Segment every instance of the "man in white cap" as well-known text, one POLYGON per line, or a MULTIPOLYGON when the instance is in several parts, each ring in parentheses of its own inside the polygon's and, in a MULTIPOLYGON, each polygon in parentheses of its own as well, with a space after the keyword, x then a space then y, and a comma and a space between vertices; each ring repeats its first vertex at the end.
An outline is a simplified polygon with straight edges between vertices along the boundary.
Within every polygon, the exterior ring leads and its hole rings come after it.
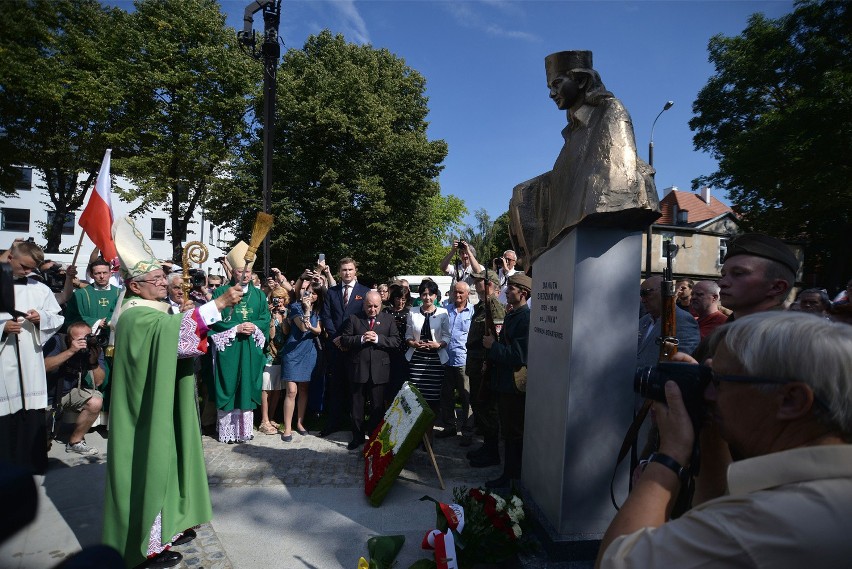
POLYGON ((271 318, 265 294, 252 283, 252 263, 245 260, 249 248, 247 244, 241 241, 227 254, 227 260, 232 269, 230 286, 219 287, 213 294, 214 300, 235 287, 240 287, 245 293, 237 306, 225 312, 222 320, 211 326, 211 338, 213 345, 210 357, 208 379, 208 393, 211 394, 217 409, 217 428, 219 441, 228 443, 243 442, 253 437, 253 410, 259 406, 261 401, 262 375, 267 361, 263 349, 268 339, 269 327, 271 318))
POLYGON ((115 345, 107 470, 103 542, 118 549, 128 567, 170 567, 178 564, 183 556, 168 547, 190 541, 196 534, 189 528, 211 520, 212 513, 198 423, 192 357, 206 352, 208 328, 222 318, 220 312, 237 303, 243 295, 238 285, 199 308, 188 302, 182 314, 170 314, 166 296, 166 278, 159 262, 130 218, 121 218, 113 225, 113 234, 127 288, 112 317, 115 345))

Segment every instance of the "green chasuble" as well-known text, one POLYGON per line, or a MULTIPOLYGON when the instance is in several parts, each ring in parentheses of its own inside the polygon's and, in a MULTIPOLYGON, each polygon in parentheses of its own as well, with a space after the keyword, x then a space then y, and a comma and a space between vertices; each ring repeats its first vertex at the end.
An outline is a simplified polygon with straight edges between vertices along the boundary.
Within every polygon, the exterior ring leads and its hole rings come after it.
POLYGON ((165 303, 141 302, 149 304, 125 309, 119 319, 116 334, 109 433, 103 542, 118 549, 129 568, 145 561, 151 529, 158 513, 162 513, 162 538, 164 542, 183 530, 211 520, 212 512, 197 413, 192 358, 178 359, 178 343, 182 314, 171 315, 148 305, 168 307, 165 303))
POLYGON ((118 287, 112 286, 107 290, 98 290, 91 285, 76 290, 66 305, 64 311, 66 326, 78 321, 84 321, 91 327, 97 320, 104 318, 108 324, 114 310, 120 291, 118 287))
MULTIPOLYGON (((209 393, 215 394, 215 402, 217 409, 228 412, 235 409, 252 410, 260 405, 261 398, 262 374, 267 360, 263 350, 268 337, 271 316, 265 295, 261 290, 249 284, 241 301, 232 308, 227 308, 222 312, 223 320, 212 325, 209 333, 210 357, 209 393), (233 328, 244 322, 251 322, 258 328, 253 335, 235 334, 233 328)), ((223 286, 214 291, 213 298, 220 296, 231 286, 223 286)))
MULTIPOLYGON (((112 316, 121 288, 111 285, 108 290, 97 290, 93 284, 76 290, 64 308, 65 322, 62 330, 67 331, 68 325, 80 321, 85 321, 90 327, 103 317, 108 325, 112 316)), ((111 375, 111 358, 106 358, 105 363, 105 377, 98 389, 103 395, 103 411, 107 413, 110 409, 111 391, 109 387, 111 375)))

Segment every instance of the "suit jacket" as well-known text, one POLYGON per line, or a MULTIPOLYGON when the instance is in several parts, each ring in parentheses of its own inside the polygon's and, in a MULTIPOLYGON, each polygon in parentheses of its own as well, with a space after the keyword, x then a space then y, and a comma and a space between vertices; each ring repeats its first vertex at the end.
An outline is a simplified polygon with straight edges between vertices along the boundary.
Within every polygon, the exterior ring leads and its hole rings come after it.
POLYGON ((389 382, 390 360, 389 352, 396 350, 400 343, 399 332, 393 317, 388 314, 379 312, 375 320, 373 330, 378 336, 378 343, 362 343, 361 338, 365 332, 370 330, 368 318, 362 313, 350 316, 343 324, 340 336, 342 348, 347 348, 346 357, 350 366, 348 371, 349 379, 356 383, 366 383, 371 377, 374 384, 384 384, 389 382))
POLYGON ((328 290, 323 308, 321 312, 321 317, 324 328, 327 332, 330 339, 336 338, 340 335, 343 324, 351 315, 361 313, 363 308, 363 300, 366 294, 370 289, 356 281, 351 292, 348 304, 344 307, 343 300, 342 283, 339 283, 328 290))
MULTIPOLYGON (((651 314, 646 314, 639 319, 638 335, 637 367, 656 366, 659 359, 659 345, 656 341, 660 336, 660 321, 654 322, 651 314)), ((678 307, 676 307, 676 336, 679 340, 678 351, 687 354, 692 354, 699 344, 700 338, 698 325, 691 314, 678 307)))
MULTIPOLYGON (((433 341, 442 342, 447 346, 451 339, 451 335, 449 323, 449 317, 446 309, 438 306, 430 318, 430 328, 433 341)), ((423 326, 425 322, 425 315, 420 312, 420 307, 412 307, 407 318, 406 340, 419 340, 423 326)), ((438 350, 439 357, 442 364, 446 364, 450 358, 445 347, 438 350)), ((409 348, 406 353, 406 359, 410 361, 414 352, 414 348, 409 348)))

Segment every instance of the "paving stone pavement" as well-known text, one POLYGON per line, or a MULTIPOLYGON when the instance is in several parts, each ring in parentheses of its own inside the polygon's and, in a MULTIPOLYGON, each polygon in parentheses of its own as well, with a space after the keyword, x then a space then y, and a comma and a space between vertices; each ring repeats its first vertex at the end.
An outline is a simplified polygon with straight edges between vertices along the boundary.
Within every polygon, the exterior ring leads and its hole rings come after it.
MULTIPOLYGON (((427 452, 415 451, 380 509, 371 507, 363 493, 363 458, 360 450, 348 451, 349 432, 338 432, 327 438, 320 438, 314 432, 304 437, 294 433, 292 442, 284 442, 279 435, 266 435, 256 432, 253 440, 240 444, 223 444, 205 436, 203 442, 214 515, 212 522, 198 527, 196 540, 175 549, 184 555, 183 567, 202 569, 314 567, 318 569, 354 568, 360 555, 366 555, 366 540, 370 535, 402 533, 407 539, 397 567, 405 569, 415 560, 426 556, 418 544, 434 520, 434 506, 417 500, 425 494, 447 502, 454 486, 477 486, 500 475, 500 466, 471 469, 463 455, 473 447, 460 447, 460 437, 434 440, 434 453, 447 489, 442 491, 427 452)), ((36 477, 41 498, 36 522, 0 546, 0 567, 12 569, 48 569, 84 546, 99 543, 103 519, 103 492, 106 470, 106 439, 97 431, 86 436, 90 445, 101 450, 98 456, 86 457, 65 452, 64 444, 56 442, 50 452, 50 467, 45 477, 36 477)), ((513 566, 526 568, 564 569, 591 566, 551 562, 541 553, 524 557, 513 566)))

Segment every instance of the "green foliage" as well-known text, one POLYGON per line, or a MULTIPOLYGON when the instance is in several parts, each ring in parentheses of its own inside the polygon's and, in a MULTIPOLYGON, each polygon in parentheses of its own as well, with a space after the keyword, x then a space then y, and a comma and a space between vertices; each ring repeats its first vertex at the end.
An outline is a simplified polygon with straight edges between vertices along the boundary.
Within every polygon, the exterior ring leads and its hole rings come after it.
MULTIPOLYGON (((447 151, 445 141, 428 141, 426 134, 428 112, 424 78, 389 51, 347 43, 342 36, 324 32, 307 40, 302 50, 290 49, 284 56, 279 70, 272 202, 276 223, 271 235, 272 263, 294 272, 313 263, 318 252, 324 252, 332 266, 342 255, 357 258, 361 272, 378 281, 426 265, 434 256, 435 243, 460 216, 464 206, 455 197, 441 198, 436 179, 447 151)), ((239 174, 246 183, 252 172, 259 176, 257 156, 262 156, 259 142, 244 152, 239 174)), ((231 197, 229 203, 244 210, 258 203, 244 187, 241 195, 231 197)))
POLYGON ((185 239, 188 224, 195 210, 204 204, 210 191, 227 192, 232 190, 231 163, 248 134, 247 114, 262 77, 260 64, 242 52, 233 29, 226 26, 217 0, 137 0, 128 26, 123 30, 124 70, 123 78, 128 97, 127 104, 134 121, 124 126, 125 151, 115 162, 138 188, 124 194, 125 198, 143 198, 142 211, 154 205, 167 205, 171 215, 171 239, 176 258, 185 239))
POLYGON ((61 227, 67 214, 81 207, 86 193, 93 183, 105 151, 112 143, 117 122, 122 116, 122 90, 115 80, 117 65, 114 58, 117 42, 111 32, 122 25, 123 13, 117 10, 107 10, 94 0, 7 0, 0 3, 0 131, 0 183, 8 184, 12 178, 8 175, 14 166, 27 165, 43 171, 49 201, 45 207, 56 212, 56 222, 45 229, 46 251, 57 252, 61 239, 61 227))
POLYGON ((429 217, 429 225, 420 232, 421 238, 422 251, 419 256, 401 269, 395 274, 423 274, 427 275, 436 274, 447 251, 450 241, 461 232, 461 225, 460 220, 468 213, 463 201, 455 196, 434 195, 430 200, 429 206, 431 210, 429 217))
POLYGON ((467 225, 463 229, 459 236, 473 246, 476 252, 476 258, 482 264, 492 268, 491 260, 501 255, 505 251, 513 248, 509 236, 509 211, 505 212, 492 221, 486 209, 479 209, 474 214, 476 222, 475 226, 467 225))
POLYGON ((710 60, 717 69, 692 106, 696 115, 690 122, 696 148, 711 153, 719 162, 719 171, 693 181, 693 186, 708 183, 726 189, 735 207, 750 228, 784 238, 806 240, 806 273, 820 285, 835 286, 845 282, 852 273, 852 257, 848 253, 848 243, 852 242, 852 175, 848 153, 852 145, 852 6, 847 2, 798 2, 793 13, 775 20, 753 14, 746 29, 737 37, 714 36, 709 43, 710 60))

